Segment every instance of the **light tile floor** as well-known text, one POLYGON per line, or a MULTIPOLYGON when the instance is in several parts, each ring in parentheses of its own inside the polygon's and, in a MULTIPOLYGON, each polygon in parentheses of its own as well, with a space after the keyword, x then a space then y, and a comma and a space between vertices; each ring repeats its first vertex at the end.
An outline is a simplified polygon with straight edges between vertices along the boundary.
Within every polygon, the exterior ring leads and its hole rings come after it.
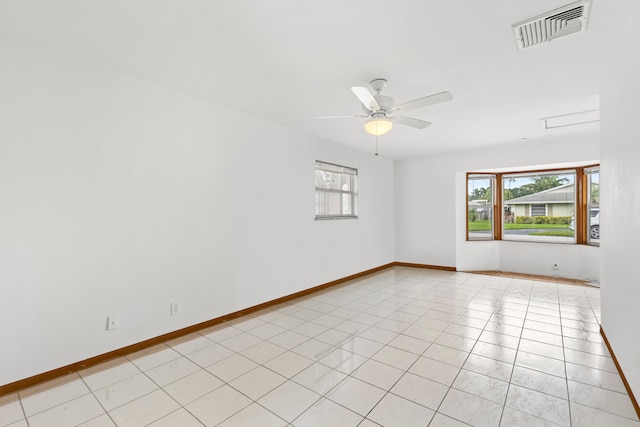
POLYGON ((400 267, 395 267, 291 302, 282 304, 39 386, 0 398, 0 426, 179 426, 400 426, 640 426, 636 414, 599 332, 600 298, 599 289, 523 279, 400 267))

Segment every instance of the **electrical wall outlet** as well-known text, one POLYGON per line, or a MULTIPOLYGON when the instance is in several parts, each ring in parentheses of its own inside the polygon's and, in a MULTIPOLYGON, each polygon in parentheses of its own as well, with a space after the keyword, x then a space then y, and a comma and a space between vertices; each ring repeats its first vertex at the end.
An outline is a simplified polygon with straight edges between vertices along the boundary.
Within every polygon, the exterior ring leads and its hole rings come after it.
POLYGON ((172 302, 170 305, 170 312, 171 316, 179 315, 181 312, 181 306, 179 302, 172 302))
POLYGON ((117 315, 111 315, 107 317, 107 330, 113 330, 118 328, 119 326, 119 320, 117 315))

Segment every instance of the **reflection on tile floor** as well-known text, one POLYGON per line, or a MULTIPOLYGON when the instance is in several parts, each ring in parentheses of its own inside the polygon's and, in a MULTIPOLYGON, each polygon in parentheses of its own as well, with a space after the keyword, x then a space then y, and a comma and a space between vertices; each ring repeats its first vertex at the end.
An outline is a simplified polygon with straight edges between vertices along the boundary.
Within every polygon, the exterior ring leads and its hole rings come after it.
POLYGON ((351 282, 252 314, 20 392, 0 398, 0 426, 156 426, 412 426, 640 426, 636 413, 599 332, 600 294, 597 288, 537 281, 529 278, 514 278, 401 267, 394 267, 351 282))

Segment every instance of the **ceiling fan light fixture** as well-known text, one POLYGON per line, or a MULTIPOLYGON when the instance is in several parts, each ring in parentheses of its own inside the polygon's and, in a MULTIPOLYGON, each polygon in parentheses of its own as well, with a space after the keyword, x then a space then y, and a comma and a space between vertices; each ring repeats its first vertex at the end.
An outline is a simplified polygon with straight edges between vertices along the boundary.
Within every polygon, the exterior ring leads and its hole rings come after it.
POLYGON ((383 135, 387 133, 392 129, 393 125, 391 121, 385 118, 373 118, 365 123, 365 128, 366 132, 370 134, 375 136, 379 136, 383 135))

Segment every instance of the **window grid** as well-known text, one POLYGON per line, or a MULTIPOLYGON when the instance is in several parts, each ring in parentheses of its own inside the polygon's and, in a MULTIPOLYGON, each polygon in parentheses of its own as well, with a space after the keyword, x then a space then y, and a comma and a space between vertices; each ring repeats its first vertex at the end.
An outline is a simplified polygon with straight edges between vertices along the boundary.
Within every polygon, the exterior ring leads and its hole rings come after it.
POLYGON ((316 188, 315 205, 315 219, 350 219, 357 218, 357 169, 325 162, 316 161, 315 170, 315 184, 316 188))

